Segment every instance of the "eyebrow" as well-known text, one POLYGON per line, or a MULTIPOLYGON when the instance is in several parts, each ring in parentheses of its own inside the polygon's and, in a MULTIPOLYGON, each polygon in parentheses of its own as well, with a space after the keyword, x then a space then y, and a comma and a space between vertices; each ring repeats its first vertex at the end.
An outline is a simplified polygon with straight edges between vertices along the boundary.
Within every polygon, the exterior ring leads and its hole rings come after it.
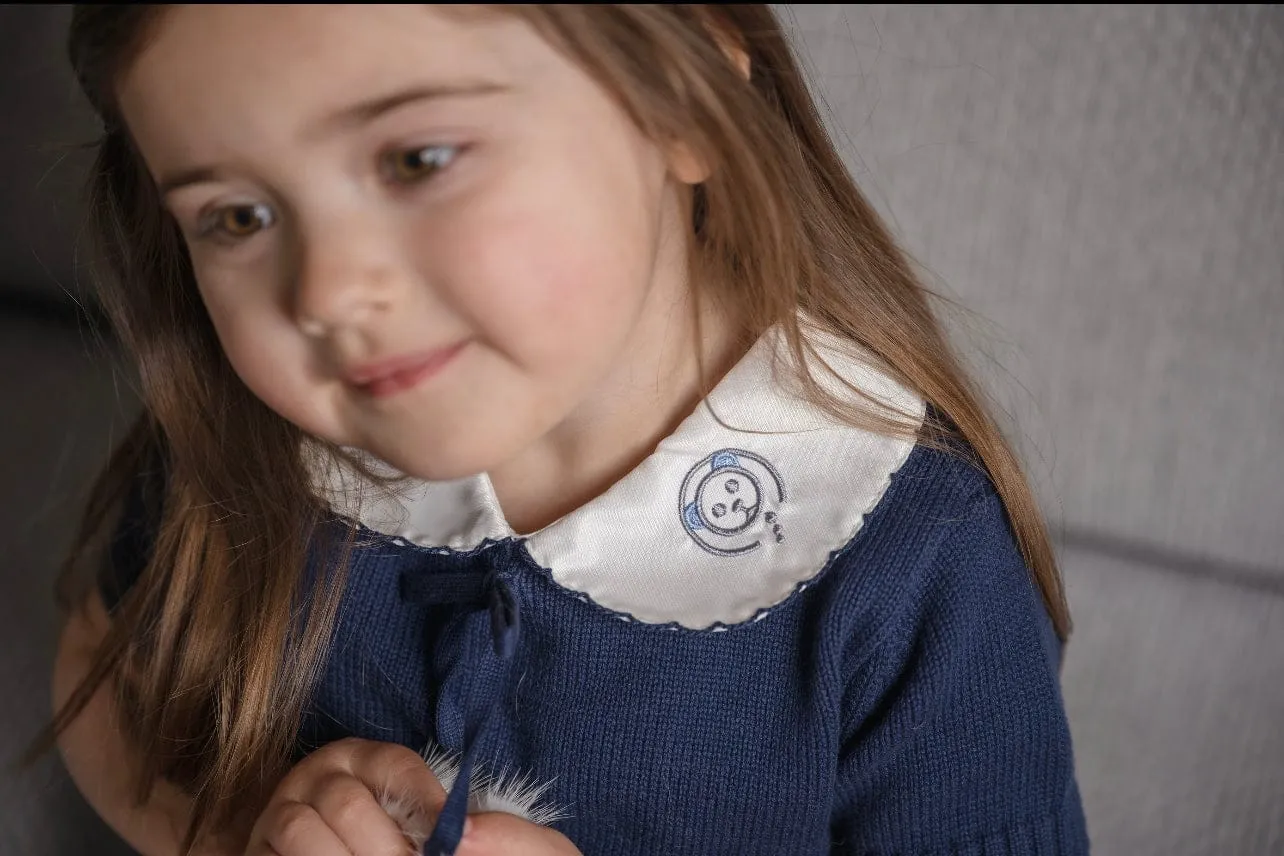
MULTIPOLYGON (((324 136, 366 124, 385 114, 412 103, 431 100, 497 94, 507 91, 508 87, 487 80, 449 84, 415 86, 348 106, 320 120, 305 132, 306 137, 324 136)), ((184 186, 220 180, 221 172, 218 168, 198 165, 161 178, 157 184, 161 198, 184 186)))
POLYGON ((321 120, 314 128, 309 130, 308 135, 322 135, 343 129, 367 124, 380 116, 410 103, 419 101, 495 94, 506 91, 508 87, 490 81, 468 81, 458 83, 414 86, 386 95, 363 101, 345 108, 321 120))

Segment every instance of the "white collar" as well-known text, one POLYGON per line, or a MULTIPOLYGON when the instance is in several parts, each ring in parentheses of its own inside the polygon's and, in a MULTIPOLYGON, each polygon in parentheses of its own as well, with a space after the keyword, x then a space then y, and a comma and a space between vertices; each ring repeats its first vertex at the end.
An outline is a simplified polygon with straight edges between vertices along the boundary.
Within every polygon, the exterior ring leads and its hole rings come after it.
MULTIPOLYGON (((702 403, 650 456, 602 495, 524 539, 530 554, 561 586, 630 620, 714 630, 759 617, 821 572, 831 553, 853 539, 915 444, 912 439, 881 436, 837 421, 796 394, 783 337, 773 329, 731 370, 702 403)), ((391 495, 346 471, 318 479, 317 486, 336 511, 375 531, 426 547, 468 550, 488 541, 514 537, 486 474, 445 482, 412 481, 391 495)), ((826 366, 858 389, 921 421, 924 411, 922 399, 821 333, 809 337, 826 366)), ((835 390, 835 380, 821 365, 811 371, 823 386, 835 390)))

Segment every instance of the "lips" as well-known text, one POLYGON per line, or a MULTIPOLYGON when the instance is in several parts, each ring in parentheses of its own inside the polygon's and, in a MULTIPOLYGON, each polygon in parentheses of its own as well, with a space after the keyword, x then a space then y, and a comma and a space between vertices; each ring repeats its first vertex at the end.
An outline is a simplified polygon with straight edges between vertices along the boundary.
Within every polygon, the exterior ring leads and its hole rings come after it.
POLYGON ((376 398, 384 398, 412 388, 434 376, 447 366, 467 344, 466 340, 444 348, 404 355, 354 368, 345 375, 345 379, 365 393, 376 398))

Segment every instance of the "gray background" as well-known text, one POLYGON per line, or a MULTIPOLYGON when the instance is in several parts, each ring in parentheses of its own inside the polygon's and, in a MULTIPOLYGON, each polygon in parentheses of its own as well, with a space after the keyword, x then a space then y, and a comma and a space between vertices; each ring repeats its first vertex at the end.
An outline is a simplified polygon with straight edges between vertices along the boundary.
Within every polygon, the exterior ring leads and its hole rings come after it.
MULTIPOLYGON (((843 5, 781 7, 854 174, 891 221, 932 285, 970 310, 951 317, 958 341, 989 386, 1028 461, 1055 529, 1077 624, 1063 676, 1094 852, 1102 854, 1281 854, 1284 850, 1284 461, 1278 449, 1284 425, 1284 10, 1279 7, 899 7, 843 5)), ((87 291, 77 277, 75 195, 92 130, 64 67, 61 45, 65 8, 0 6, 0 441, 0 557, 0 725, 0 753, 8 760, 45 716, 55 618, 47 590, 81 492, 132 404, 125 380, 70 309, 87 291)), ((31 773, 0 773, 0 852, 20 854, 113 853, 53 758, 31 773)))

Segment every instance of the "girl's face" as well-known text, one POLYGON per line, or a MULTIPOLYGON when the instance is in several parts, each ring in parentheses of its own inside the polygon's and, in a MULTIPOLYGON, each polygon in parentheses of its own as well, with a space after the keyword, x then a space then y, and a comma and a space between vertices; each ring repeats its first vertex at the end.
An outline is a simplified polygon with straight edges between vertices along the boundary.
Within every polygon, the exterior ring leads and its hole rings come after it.
POLYGON ((687 287, 681 182, 700 180, 647 140, 600 85, 515 16, 411 6, 209 6, 171 7, 119 84, 123 118, 187 241, 201 295, 230 362, 249 388, 275 410, 311 434, 372 452, 403 471, 423 478, 451 478, 493 468, 554 431, 627 380, 630 360, 682 313, 687 287))

